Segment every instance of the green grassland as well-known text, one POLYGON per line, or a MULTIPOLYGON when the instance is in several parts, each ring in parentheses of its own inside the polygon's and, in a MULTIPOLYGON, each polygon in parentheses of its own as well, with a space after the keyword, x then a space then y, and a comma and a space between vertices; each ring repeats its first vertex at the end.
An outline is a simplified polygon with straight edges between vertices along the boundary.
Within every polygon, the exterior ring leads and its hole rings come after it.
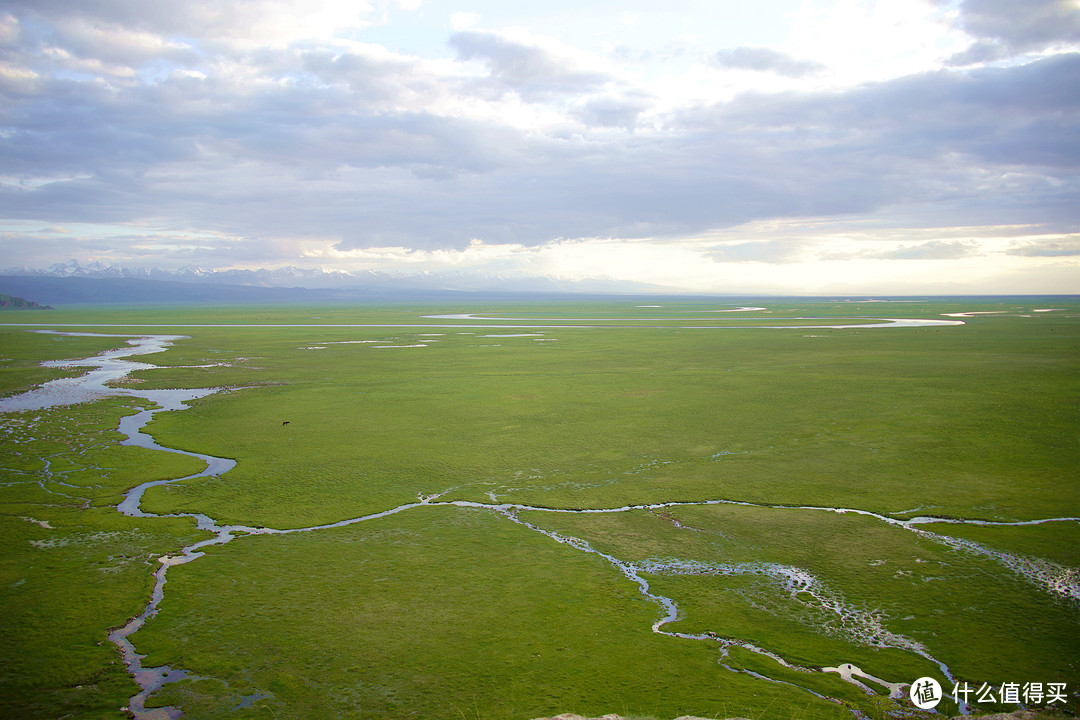
MULTIPOLYGON (((114 510, 125 489, 145 480, 177 477, 201 470, 201 464, 185 457, 118 445, 123 436, 114 430, 120 416, 133 413, 132 401, 108 399, 78 407, 3 415, 4 434, 3 473, 0 482, 0 595, 3 631, 0 635, 0 704, 6 717, 60 717, 115 718, 132 694, 132 683, 113 645, 106 640, 107 631, 142 611, 151 589, 158 556, 207 536, 185 519, 132 519, 114 510)), ((52 345, 46 341, 43 352, 52 352, 52 345)))
MULTIPOLYGON (((267 692, 273 696, 251 708, 249 716, 270 717, 283 711, 295 717, 391 718, 420 717, 535 717, 573 710, 591 715, 627 708, 672 717, 693 710, 737 714, 761 710, 762 699, 783 708, 806 701, 794 688, 758 686, 752 679, 736 676, 718 681, 714 650, 692 642, 672 642, 649 631, 656 607, 605 565, 487 512, 447 508, 420 508, 413 512, 352 527, 288 537, 261 537, 223 547, 214 564, 195 564, 170 589, 184 605, 147 631, 146 645, 155 649, 148 661, 178 661, 216 679, 191 688, 180 684, 160 701, 192 702, 210 717, 236 705, 242 693, 267 692), (237 606, 245 607, 242 632, 235 626, 237 606)), ((845 712, 824 708, 821 717, 844 717, 845 712)))
MULTIPOLYGON (((115 338, 84 337, 34 333, 3 328, 0 332, 0 396, 15 394, 29 387, 36 386, 53 379, 81 375, 82 371, 74 369, 41 368, 40 362, 70 358, 87 357, 118 346, 124 340, 115 338)), ((0 315, 0 320, 26 314, 17 312, 7 312, 0 315)))
MULTIPOLYGON (((196 308, 84 308, 4 313, 6 322, 49 322, 84 331, 183 334, 188 338, 141 360, 160 367, 131 374, 128 388, 222 387, 182 412, 159 414, 147 429, 161 445, 237 459, 231 472, 149 489, 141 507, 156 514, 205 512, 221 523, 300 529, 383 511, 425 497, 567 509, 715 500, 860 509, 900 517, 924 515, 1003 521, 1080 516, 1080 301, 1061 298, 959 298, 889 303, 749 299, 768 311, 716 314, 728 301, 681 299, 196 308), (884 317, 931 318, 962 311, 987 312, 950 327, 828 329, 825 325, 884 317), (422 315, 454 313, 507 318, 503 321, 432 320, 422 315), (79 323, 137 323, 140 328, 74 327, 79 323), (791 323, 796 317, 808 330, 750 327, 791 323)), ((149 704, 179 706, 187 717, 435 718, 524 719, 570 711, 667 717, 846 718, 850 706, 878 719, 889 705, 830 674, 790 670, 756 653, 651 633, 662 610, 607 560, 556 541, 490 510, 433 504, 331 530, 240 538, 170 572, 159 614, 131 638, 147 665, 168 664, 202 678, 166 685, 149 704)), ((993 560, 868 516, 776 507, 687 505, 607 514, 521 512, 521 519, 632 564, 674 559, 712 566, 765 562, 810 572, 825 599, 790 593, 764 574, 643 573, 653 591, 677 602, 680 618, 663 630, 744 640, 811 670, 850 662, 893 683, 942 674, 934 663, 912 651, 872 646, 867 621, 919 645, 969 683, 1063 682, 1080 691, 1080 606, 1057 598, 993 560)), ((8 414, 0 495, 4 644, 0 706, 22 717, 115 717, 135 689, 105 635, 144 607, 158 557, 205 536, 186 518, 127 518, 111 510, 127 486, 200 470, 192 458, 116 445, 115 423, 139 401, 117 399, 45 412, 8 414)), ((1060 522, 1021 527, 937 525, 923 529, 997 550, 1080 569, 1080 524, 1060 522)), ((35 367, 40 360, 90 355, 124 340, 43 335, 3 326, 0 377, 6 394, 64 373, 35 367)))

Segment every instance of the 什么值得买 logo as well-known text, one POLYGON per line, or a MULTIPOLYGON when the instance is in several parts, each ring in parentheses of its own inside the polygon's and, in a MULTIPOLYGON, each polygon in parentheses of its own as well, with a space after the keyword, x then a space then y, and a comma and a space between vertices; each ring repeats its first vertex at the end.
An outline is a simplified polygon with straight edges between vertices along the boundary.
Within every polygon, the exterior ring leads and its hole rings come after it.
MULTIPOLYGON (((975 687, 966 681, 955 682, 951 698, 958 705, 966 705, 972 702, 981 704, 986 703, 1037 705, 1049 705, 1057 703, 1066 703, 1066 683, 1029 682, 1022 684, 1014 682, 1006 682, 997 687, 984 683, 975 687)), ((927 710, 935 708, 944 698, 940 683, 931 677, 922 677, 911 684, 909 694, 911 701, 917 708, 927 710)))
POLYGON ((922 677, 912 683, 909 694, 912 701, 918 709, 934 709, 942 699, 942 690, 940 685, 935 679, 928 677, 922 677))

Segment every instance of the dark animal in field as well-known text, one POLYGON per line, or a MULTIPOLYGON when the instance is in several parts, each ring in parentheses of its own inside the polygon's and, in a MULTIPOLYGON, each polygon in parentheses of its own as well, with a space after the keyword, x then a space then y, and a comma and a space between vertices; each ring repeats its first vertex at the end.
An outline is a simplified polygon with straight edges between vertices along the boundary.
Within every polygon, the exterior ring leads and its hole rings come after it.
POLYGON ((287 425, 291 422, 289 421, 283 421, 282 423, 283 427, 285 425, 287 425))

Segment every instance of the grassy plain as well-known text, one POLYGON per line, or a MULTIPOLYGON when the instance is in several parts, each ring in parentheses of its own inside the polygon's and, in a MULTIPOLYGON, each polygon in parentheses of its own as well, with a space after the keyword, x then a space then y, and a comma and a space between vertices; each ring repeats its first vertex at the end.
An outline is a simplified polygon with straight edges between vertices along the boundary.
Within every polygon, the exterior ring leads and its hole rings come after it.
MULTIPOLYGON (((148 429, 162 445, 234 458, 238 466, 221 478, 200 478, 149 490, 142 507, 157 513, 204 512, 225 523, 297 529, 362 516, 442 492, 440 500, 497 501, 573 509, 720 499, 1009 521, 1080 515, 1080 301, 1058 298, 959 299, 889 303, 750 300, 768 311, 715 314, 731 304, 692 299, 440 305, 207 308, 89 308, 3 315, 9 322, 129 323, 190 338, 143 360, 163 367, 132 374, 132 387, 230 387, 182 412, 159 415, 148 429), (840 318, 921 317, 971 310, 1000 313, 967 317, 962 327, 776 329, 748 325, 837 323, 840 318), (423 320, 423 314, 467 313, 525 321, 423 320), (368 323, 411 327, 334 327, 368 323)), ((187 717, 529 718, 561 712, 802 718, 851 717, 845 708, 799 689, 723 669, 717 644, 653 635, 659 608, 607 561, 554 541, 489 510, 431 506, 331 530, 240 539, 171 570, 161 613, 131 638, 149 664, 166 663, 205 678, 166 686, 151 702, 180 705, 187 717)), ((868 645, 867 621, 916 642, 968 682, 1062 682, 1080 690, 1080 614, 1076 602, 1052 597, 997 562, 862 515, 713 504, 591 515, 526 512, 521 517, 631 563, 674 558, 718 565, 758 562, 803 569, 816 577, 827 599, 791 594, 764 575, 647 574, 652 590, 676 600, 681 618, 664 629, 743 639, 811 669, 848 662, 896 683, 942 673, 918 653, 868 645)), ((187 519, 128 519, 108 511, 121 489, 150 478, 188 475, 191 459, 111 445, 116 419, 132 401, 113 400, 44 414, 27 442, 6 446, 4 499, 6 676, 0 704, 28 717, 93 716, 124 702, 123 672, 104 634, 143 606, 154 568, 147 556, 169 552, 199 536, 187 519), (103 571, 125 532, 142 543, 124 573, 103 571), (78 491, 43 480, 41 458, 70 464, 78 491), (100 697, 81 706, 73 689, 94 672, 102 673, 100 697), (93 438, 92 447, 66 453, 55 444, 67 437, 93 438)), ((1077 522, 1022 527, 934 526, 933 530, 1009 552, 1079 568, 1077 522)), ((724 663, 794 683, 882 718, 882 702, 830 674, 793 672, 760 655, 734 649, 724 663)), ((4 327, 5 391, 49 378, 36 361, 59 356, 56 339, 4 327)), ((120 341, 64 337, 75 357, 120 341)))
MULTIPOLYGON (((0 419, 4 433, 0 501, 0 705, 6 718, 116 718, 132 693, 132 682, 114 647, 105 639, 109 628, 121 626, 145 607, 159 556, 207 536, 185 519, 135 520, 114 510, 125 489, 148 479, 179 477, 202 469, 190 458, 117 445, 123 436, 114 430, 120 417, 134 412, 130 400, 110 399, 72 408, 8 414, 0 419)), ((51 338, 43 337, 42 353, 52 354, 51 338)), ((102 346, 81 344, 77 351, 97 352, 102 346)))

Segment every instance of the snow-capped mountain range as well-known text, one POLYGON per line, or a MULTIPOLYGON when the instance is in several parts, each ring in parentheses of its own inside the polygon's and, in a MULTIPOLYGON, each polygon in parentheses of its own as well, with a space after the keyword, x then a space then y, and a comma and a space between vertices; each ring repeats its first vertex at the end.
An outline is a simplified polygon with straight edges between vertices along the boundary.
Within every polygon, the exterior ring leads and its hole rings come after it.
POLYGON ((79 277, 92 279, 119 278, 153 280, 274 287, 340 288, 368 284, 374 281, 388 282, 394 279, 390 274, 376 272, 352 273, 344 271, 287 267, 274 269, 242 270, 235 269, 223 270, 206 269, 193 265, 184 266, 176 270, 119 266, 99 262, 81 263, 75 259, 62 263, 57 263, 43 269, 37 269, 26 266, 14 267, 0 270, 0 275, 17 276, 79 277))

